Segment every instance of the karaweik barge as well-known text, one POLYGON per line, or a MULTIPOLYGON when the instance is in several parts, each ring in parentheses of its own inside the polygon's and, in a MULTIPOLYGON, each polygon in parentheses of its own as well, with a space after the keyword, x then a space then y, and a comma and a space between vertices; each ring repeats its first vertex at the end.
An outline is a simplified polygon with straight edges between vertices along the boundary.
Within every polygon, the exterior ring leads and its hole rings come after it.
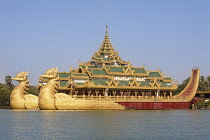
POLYGON ((119 56, 117 51, 115 51, 110 41, 108 34, 108 27, 106 27, 106 33, 102 44, 98 51, 94 53, 90 61, 85 63, 80 62, 79 67, 75 69, 70 68, 70 72, 59 72, 57 68, 53 68, 46 71, 45 74, 40 76, 39 84, 40 92, 37 107, 42 110, 70 110, 91 109, 95 109, 99 110, 104 109, 153 109, 188 109, 192 106, 192 101, 196 93, 198 87, 200 74, 200 69, 192 69, 190 80, 188 84, 182 92, 177 95, 173 95, 173 91, 177 90, 177 83, 172 84, 173 80, 171 77, 165 77, 159 69, 155 71, 146 70, 145 66, 139 67, 134 67, 129 61, 125 61, 119 56))

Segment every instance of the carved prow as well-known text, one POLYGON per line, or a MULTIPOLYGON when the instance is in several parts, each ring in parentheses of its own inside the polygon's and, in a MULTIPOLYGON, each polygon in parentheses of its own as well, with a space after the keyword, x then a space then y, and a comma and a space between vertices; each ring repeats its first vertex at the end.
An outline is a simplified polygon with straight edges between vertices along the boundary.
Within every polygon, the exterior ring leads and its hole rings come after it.
POLYGON ((57 92, 57 90, 56 90, 58 86, 58 68, 51 68, 46 71, 44 75, 40 75, 41 78, 45 78, 49 79, 48 83, 42 87, 39 95, 39 108, 42 110, 54 110, 56 109, 55 104, 55 95, 57 92))
POLYGON ((13 80, 19 81, 19 82, 18 86, 15 87, 12 92, 10 96, 10 107, 13 109, 37 109, 38 107, 38 97, 34 95, 30 94, 26 94, 28 93, 25 91, 30 90, 26 87, 29 86, 29 80, 27 78, 28 74, 27 70, 25 73, 24 71, 22 72, 17 74, 15 78, 10 78, 13 80))

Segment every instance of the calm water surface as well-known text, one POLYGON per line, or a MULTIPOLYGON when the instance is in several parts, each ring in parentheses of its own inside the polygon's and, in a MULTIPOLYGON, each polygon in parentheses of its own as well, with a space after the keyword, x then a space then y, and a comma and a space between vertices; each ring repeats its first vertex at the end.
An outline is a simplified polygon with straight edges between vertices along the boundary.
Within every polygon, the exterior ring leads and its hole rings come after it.
POLYGON ((46 111, 14 110, 0 110, 0 139, 5 140, 11 140, 15 139, 20 140, 41 139, 48 140, 54 139, 91 140, 130 140, 140 139, 145 140, 189 140, 187 139, 196 140, 200 140, 198 139, 206 140, 210 139, 210 110, 169 110, 165 111, 161 110, 151 111, 90 111, 46 111))

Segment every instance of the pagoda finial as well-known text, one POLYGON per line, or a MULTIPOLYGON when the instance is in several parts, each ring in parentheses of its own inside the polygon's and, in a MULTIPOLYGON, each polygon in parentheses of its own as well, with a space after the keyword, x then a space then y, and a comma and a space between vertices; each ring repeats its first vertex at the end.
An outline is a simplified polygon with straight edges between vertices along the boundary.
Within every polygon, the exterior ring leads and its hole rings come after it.
POLYGON ((111 43, 109 39, 108 30, 108 25, 106 23, 106 31, 104 39, 102 45, 102 49, 103 47, 110 48, 112 47, 111 43))

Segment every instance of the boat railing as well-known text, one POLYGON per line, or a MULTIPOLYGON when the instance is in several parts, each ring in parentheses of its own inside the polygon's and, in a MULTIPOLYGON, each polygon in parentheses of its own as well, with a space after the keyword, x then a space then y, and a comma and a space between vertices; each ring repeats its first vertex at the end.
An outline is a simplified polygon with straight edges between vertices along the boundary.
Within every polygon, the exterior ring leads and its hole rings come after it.
POLYGON ((188 96, 177 96, 179 97, 173 96, 117 96, 119 95, 115 96, 105 96, 97 95, 99 96, 89 95, 91 96, 83 95, 70 95, 72 99, 73 98, 77 100, 88 100, 103 101, 107 101, 124 102, 184 102, 188 101, 188 96))

